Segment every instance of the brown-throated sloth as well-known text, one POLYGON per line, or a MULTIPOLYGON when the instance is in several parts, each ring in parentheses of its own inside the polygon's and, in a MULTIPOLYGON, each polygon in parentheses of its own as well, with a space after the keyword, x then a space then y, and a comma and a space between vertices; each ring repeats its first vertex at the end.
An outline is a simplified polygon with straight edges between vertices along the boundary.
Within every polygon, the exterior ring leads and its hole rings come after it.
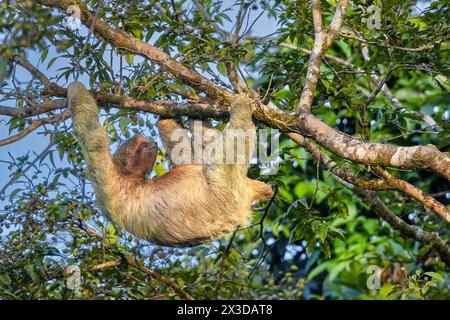
MULTIPOLYGON (((100 209, 116 223, 131 233, 150 242, 163 245, 181 247, 193 246, 217 239, 230 232, 240 225, 246 225, 251 215, 253 203, 271 198, 273 194, 270 185, 247 178, 248 161, 243 164, 191 164, 179 163, 163 175, 150 180, 146 180, 146 175, 152 170, 158 150, 156 143, 148 140, 140 135, 136 135, 121 146, 113 157, 109 151, 109 138, 98 120, 99 109, 93 97, 81 83, 75 82, 68 86, 68 103, 72 113, 74 129, 79 140, 100 209)), ((232 105, 230 120, 224 129, 242 129, 255 131, 249 99, 241 94, 232 105)), ((174 131, 181 128, 177 121, 170 119, 163 119, 158 122, 161 138, 169 151, 175 146, 170 136, 174 131)), ((247 160, 253 151, 249 147, 245 156, 247 160)))

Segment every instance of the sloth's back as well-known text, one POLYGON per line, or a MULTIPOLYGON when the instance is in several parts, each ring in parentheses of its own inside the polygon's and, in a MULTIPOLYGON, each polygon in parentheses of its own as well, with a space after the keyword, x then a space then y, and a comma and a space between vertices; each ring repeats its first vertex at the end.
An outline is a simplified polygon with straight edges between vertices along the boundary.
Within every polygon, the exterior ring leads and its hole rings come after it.
POLYGON ((235 192, 239 187, 245 189, 246 185, 234 186, 229 191, 223 190, 215 193, 206 179, 203 165, 184 165, 173 168, 167 173, 135 188, 133 193, 129 195, 124 192, 117 191, 125 198, 120 202, 122 208, 112 217, 119 225, 140 238, 159 244, 173 246, 191 246, 196 245, 220 238, 225 234, 233 231, 238 225, 245 224, 251 214, 251 203, 242 198, 237 201, 232 201, 233 196, 226 192, 235 192))

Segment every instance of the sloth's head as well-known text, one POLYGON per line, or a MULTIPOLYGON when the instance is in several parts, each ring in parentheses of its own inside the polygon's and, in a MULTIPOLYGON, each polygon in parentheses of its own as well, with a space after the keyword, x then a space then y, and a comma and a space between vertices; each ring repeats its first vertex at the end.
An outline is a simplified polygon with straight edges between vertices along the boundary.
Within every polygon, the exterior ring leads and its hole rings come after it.
POLYGON ((149 174, 152 169, 158 153, 158 146, 154 141, 150 141, 140 134, 136 134, 130 139, 123 143, 118 149, 114 155, 114 158, 117 164, 124 168, 126 173, 135 176, 144 177, 149 174))

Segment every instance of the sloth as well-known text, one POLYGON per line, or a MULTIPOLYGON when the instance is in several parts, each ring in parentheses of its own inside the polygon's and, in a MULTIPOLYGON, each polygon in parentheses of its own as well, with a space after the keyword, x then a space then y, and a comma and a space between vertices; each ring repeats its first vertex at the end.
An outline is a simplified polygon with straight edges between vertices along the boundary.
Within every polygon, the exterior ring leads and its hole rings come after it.
MULTIPOLYGON (((252 154, 252 147, 246 148, 245 163, 223 163, 217 162, 192 164, 191 158, 177 163, 172 162, 172 167, 168 172, 153 179, 147 179, 148 174, 152 171, 158 152, 158 145, 138 133, 120 146, 113 156, 110 152, 108 136, 98 120, 99 109, 91 93, 79 81, 68 86, 68 104, 72 114, 74 130, 81 148, 95 193, 98 206, 102 212, 121 227, 137 237, 158 245, 177 247, 189 247, 199 245, 221 237, 248 223, 252 213, 252 205, 258 202, 271 199, 273 195, 272 187, 264 183, 247 177, 249 159, 252 154)), ((231 107, 230 118, 224 129, 241 129, 255 131, 255 127, 252 121, 252 102, 246 95, 236 95, 231 107)), ((160 119, 157 125, 167 153, 171 152, 176 146, 171 137, 175 131, 182 128, 180 122, 174 119, 160 119)), ((203 122, 202 129, 206 134, 215 129, 203 122)), ((203 143, 202 148, 208 147, 208 143, 203 143)), ((191 139, 186 134, 185 139, 191 139)))

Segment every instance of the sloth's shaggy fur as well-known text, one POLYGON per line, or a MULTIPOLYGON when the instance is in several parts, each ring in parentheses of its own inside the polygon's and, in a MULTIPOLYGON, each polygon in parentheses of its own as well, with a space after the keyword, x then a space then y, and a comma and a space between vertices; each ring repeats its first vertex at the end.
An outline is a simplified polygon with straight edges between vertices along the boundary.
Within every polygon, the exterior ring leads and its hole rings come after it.
MULTIPOLYGON (((151 180, 144 178, 152 170, 158 150, 156 144, 140 135, 135 136, 123 144, 113 156, 109 150, 109 139, 98 120, 99 109, 92 95, 79 83, 72 83, 68 88, 68 99, 73 118, 75 131, 87 164, 100 209, 120 226, 138 237, 157 244, 181 247, 197 245, 221 237, 241 225, 246 225, 251 215, 253 203, 271 198, 273 194, 271 187, 263 183, 247 177, 248 164, 179 164, 163 175, 151 180)), ((225 129, 234 129, 255 130, 252 117, 251 101, 246 96, 238 95, 232 106, 230 120, 225 129)), ((171 150, 173 146, 168 139, 173 131, 180 127, 174 119, 163 119, 158 125, 167 150, 171 150)), ((247 160, 252 153, 246 153, 247 160)))

